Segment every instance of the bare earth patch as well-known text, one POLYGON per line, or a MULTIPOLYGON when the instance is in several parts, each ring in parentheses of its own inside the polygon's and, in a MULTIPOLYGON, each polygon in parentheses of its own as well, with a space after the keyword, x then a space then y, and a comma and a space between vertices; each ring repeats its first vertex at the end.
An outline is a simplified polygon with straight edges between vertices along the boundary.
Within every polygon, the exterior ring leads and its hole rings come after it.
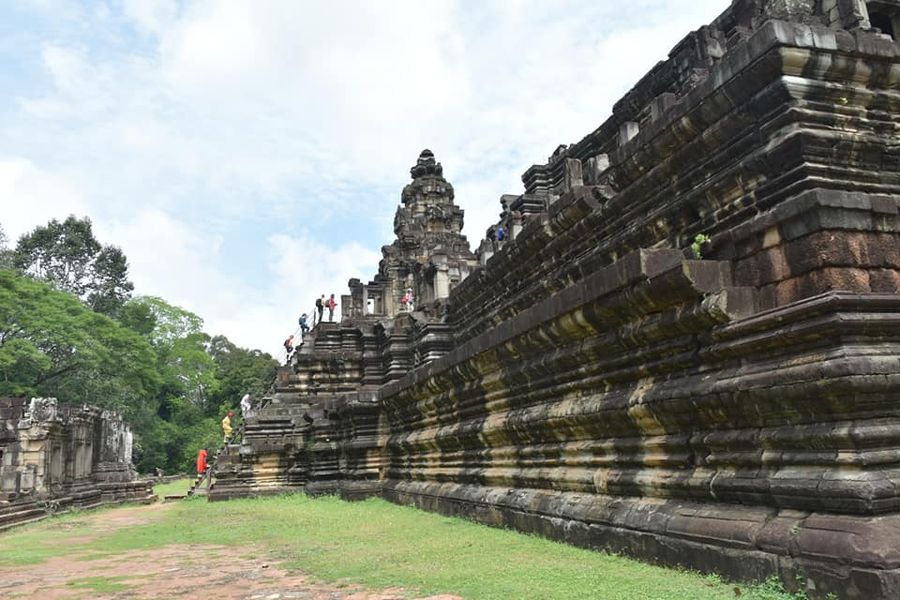
MULTIPOLYGON (((126 599, 136 598, 163 599, 178 597, 267 600, 399 600, 411 597, 401 589, 373 591, 350 585, 318 583, 299 572, 281 568, 263 558, 239 557, 251 548, 208 545, 172 545, 160 549, 127 552, 118 555, 91 558, 78 554, 51 559, 39 564, 0 569, 0 598, 73 599, 77 598, 126 599)), ((88 516, 76 523, 87 526, 84 535, 78 536, 78 543, 91 541, 106 531, 153 521, 170 505, 157 504, 148 506, 124 508, 88 516)), ((460 600, 457 595, 430 596, 427 600, 460 600)))

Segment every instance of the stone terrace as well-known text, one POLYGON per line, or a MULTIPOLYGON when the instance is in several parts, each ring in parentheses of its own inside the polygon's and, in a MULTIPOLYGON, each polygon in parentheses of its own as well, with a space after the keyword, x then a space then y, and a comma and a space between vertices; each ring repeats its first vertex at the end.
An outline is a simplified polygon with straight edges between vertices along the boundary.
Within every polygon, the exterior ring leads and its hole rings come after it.
POLYGON ((893 0, 737 0, 712 23, 690 34, 614 107, 612 117, 578 143, 557 148, 546 164, 531 166, 523 175, 524 192, 501 197, 502 215, 473 254, 461 233, 463 214, 432 152, 424 151, 413 168, 379 272, 368 284, 352 279, 343 322, 318 326, 283 372, 270 402, 248 421, 243 444, 220 462, 211 500, 291 489, 356 498, 372 495, 655 561, 752 581, 774 576, 816 598, 900 598, 900 162, 900 2, 893 0), (410 287, 418 298, 413 311, 404 310, 399 298, 410 287), (692 244, 700 234, 709 238, 695 255, 692 244))

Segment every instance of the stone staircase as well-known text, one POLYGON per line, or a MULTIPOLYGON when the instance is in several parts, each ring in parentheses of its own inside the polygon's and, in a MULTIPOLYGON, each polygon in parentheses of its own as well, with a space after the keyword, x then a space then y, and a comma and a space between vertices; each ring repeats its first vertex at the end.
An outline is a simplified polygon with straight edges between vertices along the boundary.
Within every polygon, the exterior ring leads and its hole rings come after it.
POLYGON ((49 513, 46 507, 40 503, 30 500, 7 502, 0 503, 0 531, 6 530, 15 526, 21 525, 37 521, 47 517, 49 513))
MULTIPOLYGON (((211 461, 208 462, 206 471, 202 474, 198 474, 185 496, 173 497, 171 499, 181 499, 192 496, 206 496, 212 484, 217 465, 224 450, 236 450, 238 446, 234 441, 242 439, 244 430, 244 423, 243 420, 236 430, 227 439, 221 448, 216 452, 211 461)), ((167 495, 166 500, 170 499, 167 495)))

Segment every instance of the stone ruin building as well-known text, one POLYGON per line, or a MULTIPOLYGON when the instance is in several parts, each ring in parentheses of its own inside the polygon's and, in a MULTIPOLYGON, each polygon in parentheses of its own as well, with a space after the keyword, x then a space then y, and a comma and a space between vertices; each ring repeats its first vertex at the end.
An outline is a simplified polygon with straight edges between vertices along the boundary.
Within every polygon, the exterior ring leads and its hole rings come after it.
POLYGON ((721 574, 737 581, 774 577, 814 598, 899 598, 900 594, 900 49, 900 0, 735 0, 715 21, 689 34, 615 105, 611 117, 577 143, 557 148, 547 162, 524 171, 524 193, 502 196, 503 214, 473 255, 461 233, 463 213, 431 152, 423 151, 401 196, 392 243, 371 283, 352 280, 341 323, 322 323, 284 370, 269 401, 247 420, 242 444, 220 459, 210 500, 294 490, 356 498, 372 496, 656 562, 721 574), (413 312, 403 312, 397 298, 410 287, 418 298, 413 312), (510 238, 498 243, 494 231, 502 224, 510 238))
POLYGON ((150 501, 153 496, 150 482, 136 481, 132 458, 132 433, 119 414, 90 406, 77 407, 61 405, 54 398, 0 398, 0 530, 42 518, 54 512, 74 507, 85 508, 123 501, 150 501))

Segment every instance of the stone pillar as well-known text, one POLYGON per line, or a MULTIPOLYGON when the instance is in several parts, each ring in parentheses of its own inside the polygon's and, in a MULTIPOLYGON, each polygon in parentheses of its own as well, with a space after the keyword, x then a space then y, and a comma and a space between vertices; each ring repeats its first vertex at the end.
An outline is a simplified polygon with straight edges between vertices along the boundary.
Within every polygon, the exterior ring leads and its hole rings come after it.
POLYGON ((386 287, 382 296, 382 311, 385 316, 392 317, 398 313, 394 302, 395 291, 392 284, 390 287, 386 287))
POLYGON ((846 29, 867 28, 870 26, 867 7, 865 0, 837 0, 838 16, 840 20, 840 25, 846 29))
POLYGON ((583 166, 585 185, 596 185, 600 183, 602 179, 602 174, 609 169, 610 163, 609 158, 607 154, 599 154, 584 161, 583 166))
POLYGON ((637 135, 640 130, 638 122, 628 121, 621 124, 619 131, 618 141, 619 145, 623 145, 637 135))
POLYGON ((132 465, 133 453, 133 434, 130 428, 126 427, 124 434, 124 442, 122 458, 122 462, 128 465, 132 465))
POLYGON ((565 171, 564 190, 569 191, 584 184, 583 175, 582 164, 580 160, 572 158, 566 158, 564 167, 565 171))
POLYGON ((442 265, 436 269, 435 276, 435 299, 442 299, 449 296, 449 277, 446 265, 442 265))
POLYGON ((483 239, 481 243, 479 250, 480 263, 483 267, 493 255, 494 253, 492 241, 487 239, 483 239))
POLYGON ((517 211, 513 211, 511 215, 510 225, 510 230, 509 234, 511 239, 515 239, 519 234, 522 230, 523 226, 523 215, 517 211))

